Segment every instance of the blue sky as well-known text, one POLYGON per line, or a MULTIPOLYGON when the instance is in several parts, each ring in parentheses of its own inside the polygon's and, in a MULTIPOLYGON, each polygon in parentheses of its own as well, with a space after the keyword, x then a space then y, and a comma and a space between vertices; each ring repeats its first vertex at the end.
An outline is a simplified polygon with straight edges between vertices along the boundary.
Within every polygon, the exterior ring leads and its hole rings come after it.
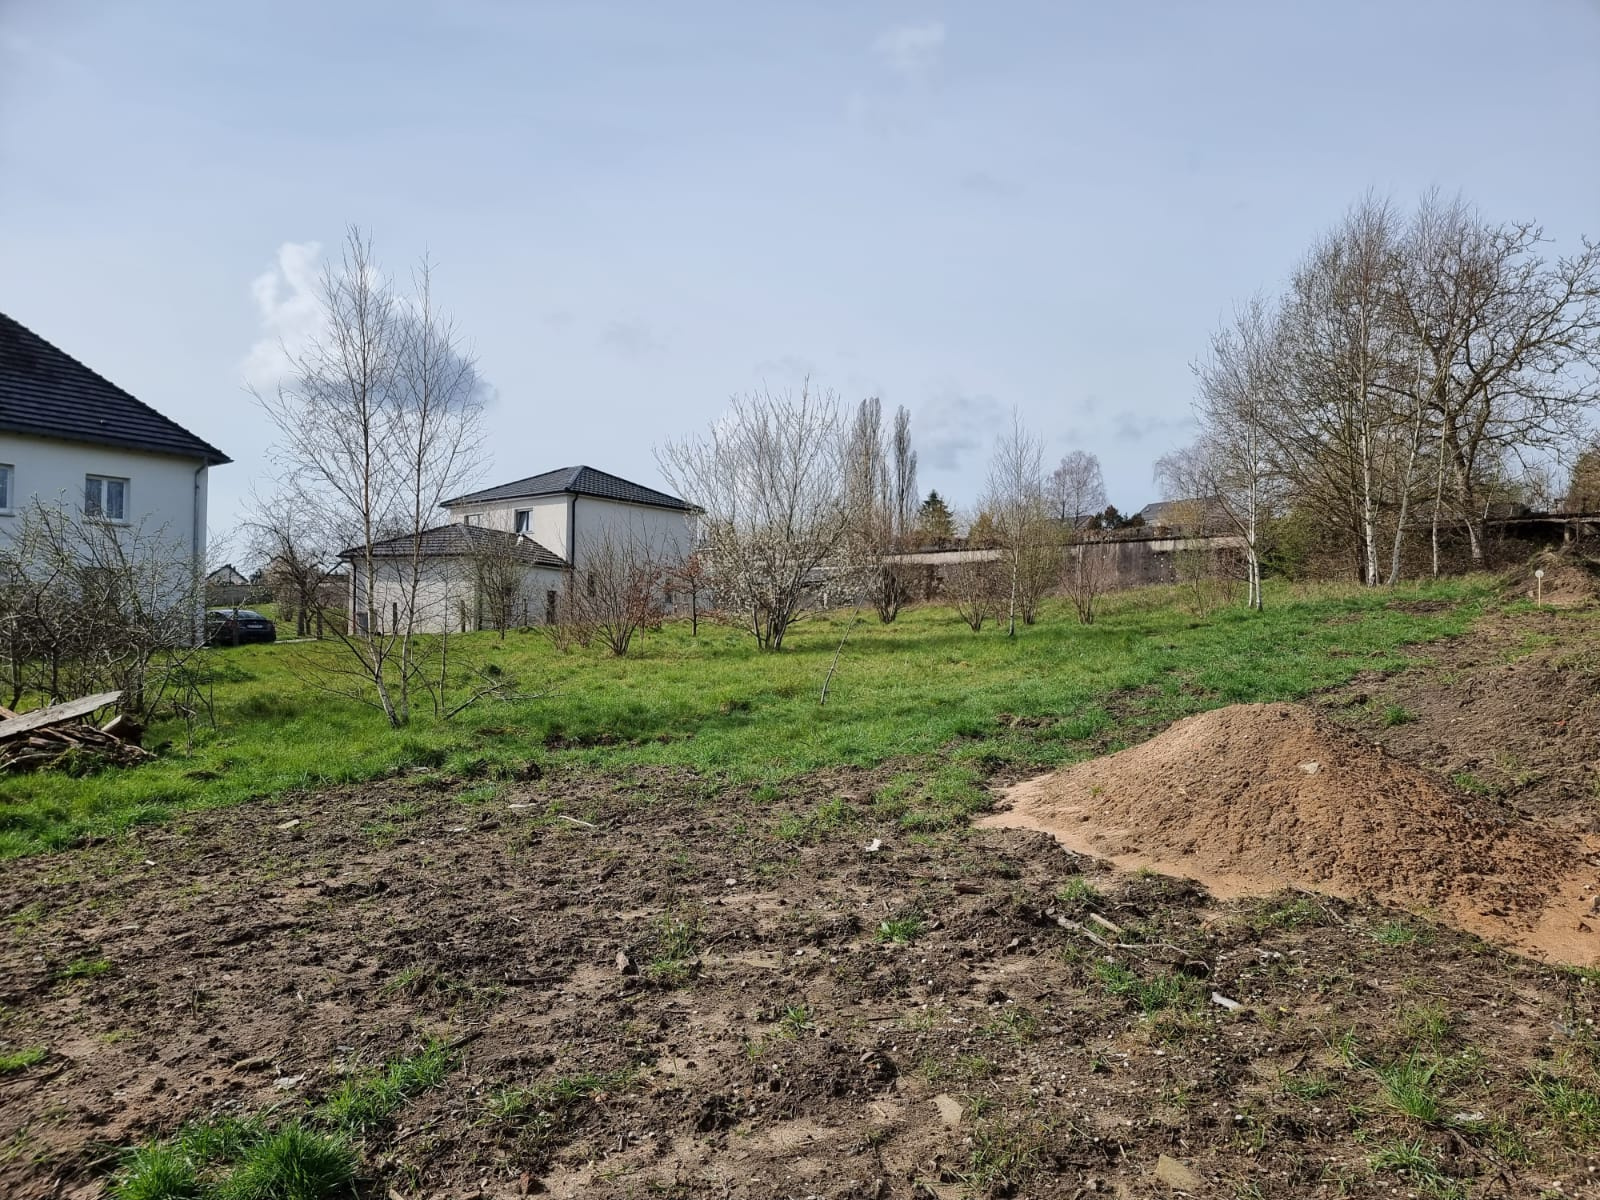
POLYGON ((270 382, 278 339, 300 335, 311 309, 299 287, 352 221, 370 230, 391 272, 431 252, 438 286, 492 383, 490 483, 580 461, 658 484, 653 447, 706 425, 735 391, 795 386, 806 373, 850 402, 870 393, 912 409, 923 479, 962 504, 976 497, 996 427, 1014 404, 1055 456, 1079 448, 1101 456, 1113 502, 1134 509, 1153 498, 1152 460, 1187 439, 1192 361, 1236 299, 1279 284, 1308 241, 1370 187, 1407 204, 1426 187, 1463 192, 1492 217, 1539 219, 1560 248, 1600 232, 1600 4, 1595 0, 1280 3, 421 3, 106 3, 0 0, 0 307, 231 454, 237 463, 213 474, 212 531, 226 534, 254 485, 269 487, 268 428, 246 395, 248 381, 270 382))

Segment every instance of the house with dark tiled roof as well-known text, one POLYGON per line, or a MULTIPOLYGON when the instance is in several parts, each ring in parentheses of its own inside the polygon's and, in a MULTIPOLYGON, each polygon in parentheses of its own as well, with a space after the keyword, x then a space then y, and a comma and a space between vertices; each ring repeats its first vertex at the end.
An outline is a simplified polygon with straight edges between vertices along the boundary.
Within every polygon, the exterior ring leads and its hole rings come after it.
MULTIPOLYGON (((414 553, 424 560, 417 610, 417 626, 429 630, 488 628, 504 619, 505 589, 512 590, 510 624, 530 625, 554 621, 563 589, 590 586, 588 564, 594 556, 625 545, 661 563, 681 562, 694 546, 696 508, 680 498, 585 465, 558 469, 444 500, 445 521, 414 538, 408 535, 374 545, 375 621, 398 623, 409 597, 407 564, 414 553)), ((340 556, 351 564, 352 622, 364 620, 355 598, 365 595, 362 548, 350 548, 340 556)))
POLYGON ((208 470, 231 460, 218 448, 155 410, 11 317, 0 312, 0 541, 6 541, 32 503, 63 508, 84 518, 140 531, 145 545, 157 540, 182 554, 198 576, 205 558, 208 470))

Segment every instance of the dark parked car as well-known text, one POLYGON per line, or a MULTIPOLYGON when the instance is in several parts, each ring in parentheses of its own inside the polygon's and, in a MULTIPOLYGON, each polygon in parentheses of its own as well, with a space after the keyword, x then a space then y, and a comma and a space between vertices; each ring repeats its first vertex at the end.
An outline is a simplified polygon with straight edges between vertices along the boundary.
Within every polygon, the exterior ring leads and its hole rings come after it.
POLYGON ((216 646, 236 645, 242 643, 271 642, 276 641, 276 627, 273 621, 252 610, 228 608, 208 609, 206 616, 207 643, 216 646))

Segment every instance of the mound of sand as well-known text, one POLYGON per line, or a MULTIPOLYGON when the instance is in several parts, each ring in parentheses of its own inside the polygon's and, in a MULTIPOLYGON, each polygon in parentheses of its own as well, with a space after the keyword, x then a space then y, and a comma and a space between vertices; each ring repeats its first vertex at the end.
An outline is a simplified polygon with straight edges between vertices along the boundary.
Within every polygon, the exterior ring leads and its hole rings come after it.
POLYGON ((1600 601, 1600 564, 1582 555, 1546 550, 1537 554, 1513 576, 1504 593, 1506 599, 1537 599, 1544 605, 1560 608, 1583 608, 1600 601), (1540 580, 1534 573, 1541 570, 1545 573, 1540 580))
POLYGON ((1233 706, 1187 718, 1145 744, 1016 786, 1007 793, 1010 808, 984 818, 984 825, 1045 829, 1069 848, 1126 867, 1145 867, 1195 878, 1220 897, 1267 894, 1289 886, 1394 904, 1561 961, 1590 963, 1600 957, 1600 919, 1590 916, 1600 885, 1592 847, 1574 836, 1511 823, 1295 704, 1233 706))

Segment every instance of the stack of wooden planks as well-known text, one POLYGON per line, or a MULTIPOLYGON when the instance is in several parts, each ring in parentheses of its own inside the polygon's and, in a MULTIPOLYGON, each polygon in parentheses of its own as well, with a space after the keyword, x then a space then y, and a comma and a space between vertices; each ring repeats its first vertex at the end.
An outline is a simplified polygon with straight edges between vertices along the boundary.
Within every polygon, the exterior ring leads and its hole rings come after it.
POLYGON ((122 694, 119 690, 97 694, 20 714, 0 706, 0 773, 17 773, 41 770, 68 769, 76 771, 101 766, 129 766, 151 759, 155 756, 138 745, 143 729, 127 715, 117 715, 98 727, 90 719, 96 711, 115 704, 122 694))

